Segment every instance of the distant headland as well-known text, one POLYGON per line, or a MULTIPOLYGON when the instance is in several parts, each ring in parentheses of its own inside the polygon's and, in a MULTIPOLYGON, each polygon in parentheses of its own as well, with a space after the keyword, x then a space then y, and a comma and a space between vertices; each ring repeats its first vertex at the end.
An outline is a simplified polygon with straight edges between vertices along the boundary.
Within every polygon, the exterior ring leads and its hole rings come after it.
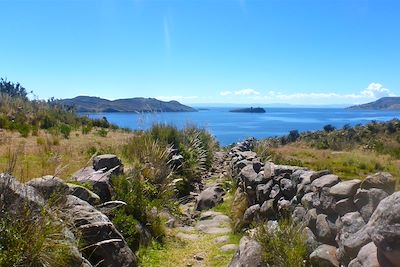
POLYGON ((230 112, 243 113, 264 113, 266 112, 264 108, 258 107, 255 108, 251 107, 249 108, 241 108, 230 110, 230 112))
POLYGON ((142 97, 122 99, 112 100, 103 99, 98 97, 84 96, 80 96, 70 99, 64 99, 58 100, 59 103, 66 106, 70 106, 75 108, 77 112, 194 112, 198 110, 182 104, 177 101, 168 101, 168 102, 155 99, 156 98, 142 98, 142 97))
POLYGON ((378 110, 387 111, 400 110, 400 97, 383 97, 375 101, 364 104, 348 107, 348 109, 357 110, 378 110))

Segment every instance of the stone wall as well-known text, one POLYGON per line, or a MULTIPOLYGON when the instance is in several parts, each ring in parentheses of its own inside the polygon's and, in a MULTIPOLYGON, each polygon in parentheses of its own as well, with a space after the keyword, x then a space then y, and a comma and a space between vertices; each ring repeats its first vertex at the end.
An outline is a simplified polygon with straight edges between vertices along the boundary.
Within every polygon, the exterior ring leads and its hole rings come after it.
MULTIPOLYGON (((367 266, 400 266, 400 192, 395 192, 395 179, 388 173, 377 173, 369 176, 362 180, 358 179, 343 181, 336 175, 326 170, 316 171, 294 166, 277 165, 270 162, 261 162, 256 153, 251 151, 252 141, 248 140, 237 144, 230 151, 232 173, 238 184, 238 191, 236 195, 246 195, 250 204, 244 215, 241 223, 245 227, 254 222, 262 222, 275 221, 286 216, 291 216, 295 222, 302 223, 305 227, 308 243, 313 250, 310 257, 317 266, 348 266, 352 267, 367 266)), ((230 266, 234 266, 242 252, 240 248, 230 266)))

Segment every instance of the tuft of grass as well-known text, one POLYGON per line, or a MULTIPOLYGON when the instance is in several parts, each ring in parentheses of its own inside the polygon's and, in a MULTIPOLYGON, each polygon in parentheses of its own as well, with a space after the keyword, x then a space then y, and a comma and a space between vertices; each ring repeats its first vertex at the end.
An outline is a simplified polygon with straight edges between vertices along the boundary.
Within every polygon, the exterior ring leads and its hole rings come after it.
POLYGON ((309 253, 306 242, 306 238, 303 233, 303 226, 295 223, 289 219, 283 219, 279 221, 277 228, 269 229, 263 225, 257 228, 256 235, 256 239, 260 244, 262 248, 262 254, 263 262, 268 266, 285 267, 289 266, 294 267, 306 267, 311 266, 309 262, 308 263, 309 253))
POLYGON ((35 266, 40 267, 53 266, 57 267, 70 266, 77 263, 73 254, 72 245, 77 245, 65 237, 63 225, 52 218, 43 211, 39 217, 33 217, 27 211, 16 217, 13 214, 12 218, 6 213, 0 214, 0 266, 35 266))

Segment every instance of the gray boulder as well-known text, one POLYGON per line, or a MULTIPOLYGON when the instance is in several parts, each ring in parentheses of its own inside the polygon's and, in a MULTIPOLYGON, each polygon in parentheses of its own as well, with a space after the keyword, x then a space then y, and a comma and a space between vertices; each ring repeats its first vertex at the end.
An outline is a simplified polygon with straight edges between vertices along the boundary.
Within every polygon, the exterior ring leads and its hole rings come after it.
POLYGON ((262 219, 266 219, 271 220, 276 218, 276 211, 273 198, 268 200, 263 202, 263 203, 260 208, 260 218, 262 219))
POLYGON ((311 187, 313 191, 319 191, 321 188, 326 187, 330 187, 340 182, 338 175, 328 174, 326 175, 324 175, 316 179, 311 183, 311 187))
POLYGON ((346 198, 336 201, 336 203, 334 209, 336 213, 338 213, 339 216, 342 216, 348 213, 352 212, 357 211, 357 207, 354 205, 353 198, 346 198))
POLYGON ((96 172, 100 170, 104 172, 110 171, 114 175, 118 175, 123 173, 123 164, 122 164, 120 159, 115 155, 111 154, 103 154, 105 155, 101 155, 94 157, 93 162, 93 168, 96 172))
POLYGON ((289 179, 288 179, 285 178, 280 180, 280 188, 282 193, 285 198, 285 199, 290 200, 296 195, 296 185, 289 179))
POLYGON ((240 241, 239 248, 229 265, 229 267, 266 267, 262 262, 262 253, 260 244, 257 241, 253 240, 246 236, 244 236, 240 241))
POLYGON ((335 199, 329 192, 329 188, 327 187, 323 187, 318 191, 313 194, 312 204, 314 208, 316 208, 323 213, 330 215, 335 214, 335 209, 336 203, 335 199))
POLYGON ((243 223, 244 225, 248 225, 254 221, 258 221, 260 216, 260 206, 259 204, 255 204, 255 205, 250 206, 245 212, 243 216, 243 223))
POLYGON ((101 263, 101 266, 116 267, 132 267, 137 266, 136 257, 126 243, 123 237, 115 228, 111 221, 105 215, 98 211, 88 203, 74 196, 68 195, 62 207, 64 220, 71 221, 71 222, 79 233, 80 231, 80 237, 85 245, 83 252, 84 256, 92 265, 97 266, 101 263))
POLYGON ((310 258, 311 262, 316 266, 323 267, 339 267, 340 265, 338 260, 336 256, 336 247, 324 244, 318 247, 311 253, 310 258))
POLYGON ((81 169, 74 174, 72 178, 73 181, 77 181, 81 183, 86 183, 90 185, 95 193, 100 197, 101 201, 106 202, 111 200, 113 193, 113 189, 111 185, 111 181, 112 171, 108 171, 104 172, 101 170, 96 171, 93 167, 86 167, 81 169))
POLYGON ((378 249, 378 255, 380 254, 395 267, 400 267, 400 192, 396 192, 391 195, 380 202, 367 225, 368 229, 368 232, 378 249))
POLYGON ((267 200, 271 192, 272 187, 273 185, 273 181, 271 180, 265 184, 261 184, 257 185, 256 190, 256 198, 258 203, 262 203, 267 200))
POLYGON ((29 181, 26 184, 33 187, 39 192, 40 192, 45 199, 49 199, 51 197, 59 198, 66 195, 69 191, 69 187, 64 183, 64 181, 57 177, 52 176, 48 175, 50 176, 44 176, 40 178, 36 178, 29 181))
POLYGON ((344 181, 337 184, 331 187, 329 193, 337 199, 349 198, 350 197, 354 196, 360 186, 361 182, 361 180, 355 179, 354 180, 344 181))
POLYGON ((225 193, 223 188, 222 185, 218 184, 207 188, 203 191, 200 194, 197 199, 197 201, 196 210, 200 211, 209 209, 215 207, 215 206, 223 201, 223 197, 225 193))
POLYGON ((354 203, 356 207, 357 207, 365 221, 368 222, 371 216, 382 199, 386 198, 389 195, 384 190, 375 188, 372 188, 367 190, 365 189, 358 189, 356 194, 354 197, 354 203))
POLYGON ((41 194, 34 188, 30 186, 18 182, 15 178, 10 175, 1 173, 0 176, 0 208, 8 212, 14 213, 23 212, 23 206, 32 211, 38 211, 45 205, 45 201, 41 194))
POLYGON ((381 189, 388 193, 388 194, 392 194, 395 190, 395 185, 396 181, 394 177, 389 173, 385 172, 380 172, 372 175, 367 176, 362 182, 361 185, 361 189, 367 189, 376 188, 381 189))
POLYGON ((333 218, 329 218, 327 215, 323 214, 319 214, 317 215, 316 224, 316 231, 315 233, 318 241, 319 241, 326 244, 335 244, 336 230, 335 220, 333 218))
POLYGON ((356 258, 361 267, 385 267, 379 263, 377 253, 377 249, 374 243, 372 242, 371 242, 361 248, 356 258))
POLYGON ((67 183, 68 189, 68 194, 73 195, 87 202, 92 205, 97 205, 101 203, 101 200, 99 196, 90 190, 86 188, 83 186, 71 183, 67 183))

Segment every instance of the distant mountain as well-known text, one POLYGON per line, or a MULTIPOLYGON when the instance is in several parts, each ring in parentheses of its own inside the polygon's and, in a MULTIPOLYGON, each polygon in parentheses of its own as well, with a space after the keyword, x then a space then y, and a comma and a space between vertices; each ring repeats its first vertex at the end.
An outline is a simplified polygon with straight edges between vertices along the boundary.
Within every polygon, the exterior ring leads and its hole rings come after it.
POLYGON ((348 107, 348 109, 359 110, 384 110, 388 111, 393 110, 400 110, 400 97, 384 97, 372 102, 369 103, 348 107))
POLYGON ((79 96, 71 99, 67 99, 57 100, 60 104, 68 106, 73 106, 79 112, 192 112, 196 111, 194 108, 184 105, 176 101, 169 101, 167 102, 158 100, 154 98, 132 98, 112 100, 103 99, 98 97, 84 96, 79 96))
POLYGON ((230 112, 247 113, 264 113, 266 112, 264 108, 258 107, 255 108, 251 107, 249 108, 241 108, 230 110, 230 112))

